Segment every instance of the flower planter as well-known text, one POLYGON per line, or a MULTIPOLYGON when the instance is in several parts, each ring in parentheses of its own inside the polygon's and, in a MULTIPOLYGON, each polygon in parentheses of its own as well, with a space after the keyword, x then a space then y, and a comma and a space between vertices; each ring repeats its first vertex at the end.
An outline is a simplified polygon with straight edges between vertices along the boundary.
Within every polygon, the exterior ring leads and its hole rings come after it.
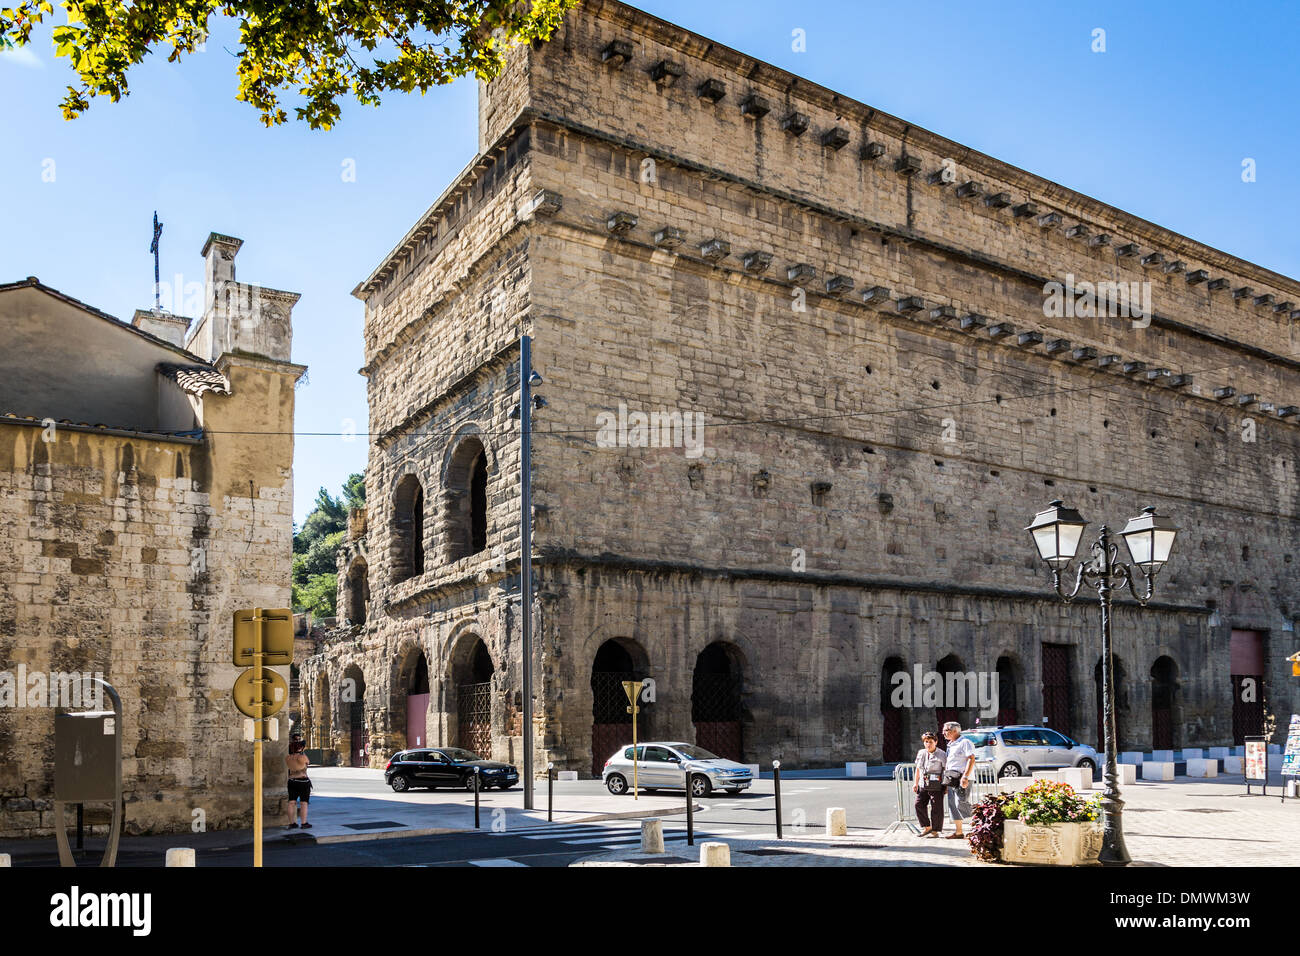
POLYGON ((1071 866, 1096 864, 1102 847, 1103 827, 1101 820, 1078 823, 1056 823, 1030 827, 1017 819, 1006 819, 1004 823, 1002 857, 1003 862, 1071 866))

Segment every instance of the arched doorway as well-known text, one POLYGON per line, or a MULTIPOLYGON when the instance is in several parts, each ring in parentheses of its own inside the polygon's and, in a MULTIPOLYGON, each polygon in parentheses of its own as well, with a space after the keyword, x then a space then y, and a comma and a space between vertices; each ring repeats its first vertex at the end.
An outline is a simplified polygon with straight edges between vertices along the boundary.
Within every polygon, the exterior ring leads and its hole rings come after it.
POLYGON ((333 746, 332 737, 332 722, 330 690, 328 676, 321 672, 315 683, 311 710, 309 718, 310 722, 309 731, 306 736, 309 747, 323 751, 331 750, 333 746))
POLYGON ((1234 745, 1243 745, 1247 736, 1261 735, 1264 731, 1263 687, 1265 668, 1264 634, 1256 631, 1232 630, 1230 640, 1230 676, 1233 698, 1232 712, 1234 745))
POLYGON ((369 601, 368 566, 363 558, 358 557, 352 564, 348 572, 348 623, 353 626, 365 625, 367 618, 367 609, 369 601))
POLYGON ((1018 676, 1015 661, 1009 656, 998 657, 996 665, 998 685, 998 707, 996 723, 1001 726, 1015 725, 1018 720, 1018 676))
POLYGON ((1162 656, 1156 660, 1151 669, 1152 743, 1152 750, 1175 750, 1174 717, 1176 690, 1176 667, 1174 661, 1169 656, 1162 656))
POLYGON ((365 682, 361 669, 355 664, 346 668, 340 690, 340 701, 343 720, 349 735, 349 767, 368 767, 368 746, 365 717, 365 682))
POLYGON ((953 721, 964 727, 960 709, 954 705, 959 701, 953 692, 961 681, 964 670, 962 663, 956 655, 948 655, 939 661, 936 669, 941 681, 940 690, 940 705, 935 712, 936 723, 934 729, 940 749, 946 750, 948 742, 943 733, 943 727, 946 722, 953 721))
POLYGON ((457 746, 475 753, 484 758, 490 758, 492 751, 491 712, 491 681, 495 668, 485 643, 478 636, 468 635, 469 645, 459 654, 453 666, 452 681, 455 687, 457 726, 457 746))
MULTIPOLYGON (((593 703, 592 748, 592 777, 599 778, 605 761, 618 748, 631 742, 632 716, 628 712, 629 703, 622 685, 623 681, 644 679, 648 674, 648 662, 641 648, 633 641, 610 639, 603 643, 597 651, 592 667, 591 684, 593 703)), ((650 709, 642 706, 638 719, 638 735, 640 739, 650 739, 650 709)))
POLYGON ((890 657, 885 660, 881 672, 880 704, 882 717, 882 736, 881 740, 882 760, 887 763, 895 763, 903 761, 905 754, 903 708, 908 702, 904 700, 902 707, 894 701, 895 685, 893 679, 896 674, 906 674, 906 666, 902 658, 890 657))
MULTIPOLYGON (((1115 699, 1113 704, 1115 713, 1117 758, 1124 742, 1127 726, 1126 701, 1126 673, 1121 658, 1114 657, 1114 685, 1115 699)), ((1097 748, 1099 752, 1105 751, 1104 694, 1104 661, 1099 659, 1094 670, 1094 678, 1097 720, 1096 727, 1097 748)))
POLYGON ((406 705, 406 747, 417 747, 430 745, 426 734, 427 714, 430 696, 428 665, 425 655, 421 650, 417 656, 407 688, 406 705))
POLYGON ((1041 643, 1041 674, 1045 725, 1071 737, 1071 666, 1069 645, 1041 643))
POLYGON ((692 679, 692 721, 695 727, 697 745, 722 757, 744 763, 741 715, 741 689, 742 669, 738 651, 735 646, 724 642, 715 642, 705 647, 697 657, 692 679))

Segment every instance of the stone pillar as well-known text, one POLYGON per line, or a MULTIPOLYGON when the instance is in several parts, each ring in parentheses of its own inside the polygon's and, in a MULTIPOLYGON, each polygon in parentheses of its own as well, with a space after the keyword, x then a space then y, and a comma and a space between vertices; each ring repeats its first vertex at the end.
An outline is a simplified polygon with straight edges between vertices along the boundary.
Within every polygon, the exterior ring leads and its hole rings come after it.
POLYGON ((721 842, 707 842, 700 845, 700 854, 699 865, 706 867, 730 867, 729 845, 721 842))
POLYGON ((846 811, 844 808, 835 808, 834 807, 826 809, 826 836, 847 836, 846 811))
POLYGON ((641 828, 641 849, 643 853, 656 854, 664 852, 664 844, 662 826, 662 821, 657 818, 650 818, 642 821, 641 828))
POLYGON ((192 848, 169 848, 166 852, 165 863, 165 867, 196 867, 195 850, 192 848))

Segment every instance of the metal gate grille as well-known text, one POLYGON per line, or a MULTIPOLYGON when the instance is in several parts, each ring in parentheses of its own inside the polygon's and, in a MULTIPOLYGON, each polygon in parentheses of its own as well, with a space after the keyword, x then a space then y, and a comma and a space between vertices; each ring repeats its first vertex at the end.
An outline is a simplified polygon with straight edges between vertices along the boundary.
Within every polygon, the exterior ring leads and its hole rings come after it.
POLYGON ((1231 675, 1233 698, 1233 725, 1234 745, 1243 745, 1247 736, 1263 735, 1263 705, 1261 692, 1262 676, 1256 675, 1231 675), (1248 702, 1243 700, 1248 688, 1253 691, 1254 700, 1248 702))
POLYGON ((903 759, 904 749, 902 713, 898 708, 888 707, 882 711, 883 722, 882 745, 882 760, 886 762, 897 762, 903 759))
MULTIPOLYGON (((632 716, 628 712, 628 701, 621 682, 638 679, 633 672, 599 672, 592 672, 591 684, 593 695, 592 760, 592 776, 599 779, 605 762, 617 748, 631 743, 632 733, 632 716)), ((642 708, 638 722, 639 736, 645 740, 647 710, 642 708)))
POLYGON ((459 746, 463 749, 469 750, 485 758, 491 758, 491 707, 490 682, 474 684, 462 684, 457 686, 459 746))
POLYGON ((740 687, 738 681, 731 674, 703 673, 697 670, 693 678, 692 707, 692 720, 696 728, 696 744, 722 757, 743 763, 743 745, 741 729, 740 687))
POLYGON ((1043 713, 1049 727, 1070 737, 1070 691, 1069 646, 1043 643, 1042 650, 1043 713))

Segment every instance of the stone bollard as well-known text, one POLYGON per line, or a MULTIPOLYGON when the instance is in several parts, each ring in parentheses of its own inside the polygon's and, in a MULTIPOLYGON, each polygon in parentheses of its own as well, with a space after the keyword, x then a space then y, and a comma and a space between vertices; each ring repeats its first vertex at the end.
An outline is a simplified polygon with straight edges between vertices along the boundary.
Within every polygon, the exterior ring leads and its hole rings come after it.
POLYGON ((196 867, 195 854, 195 850, 192 848, 169 848, 166 852, 165 863, 165 867, 196 867))
POLYGON ((662 821, 657 818, 648 818, 641 821, 641 852, 649 854, 665 853, 662 825, 662 821))
POLYGON ((699 865, 707 867, 730 867, 729 845, 721 842, 707 842, 700 845, 700 852, 699 865))
POLYGON ((11 867, 11 858, 9 854, 0 854, 0 868, 6 868, 11 867))
POLYGON ((847 836, 846 810, 844 808, 832 808, 826 809, 826 836, 847 836))
POLYGON ((578 771, 558 771, 555 778, 559 781, 574 781, 578 780, 578 771))

